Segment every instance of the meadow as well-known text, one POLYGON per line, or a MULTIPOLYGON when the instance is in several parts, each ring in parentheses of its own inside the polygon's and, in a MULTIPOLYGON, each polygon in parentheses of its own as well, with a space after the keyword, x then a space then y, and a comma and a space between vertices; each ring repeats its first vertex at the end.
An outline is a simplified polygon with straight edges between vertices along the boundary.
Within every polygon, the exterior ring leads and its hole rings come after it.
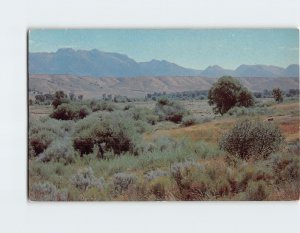
POLYGON ((100 100, 70 100, 56 108, 52 106, 33 103, 29 106, 28 159, 28 194, 31 201, 148 201, 165 200, 169 201, 222 200, 298 200, 300 187, 299 180, 300 175, 299 166, 299 99, 286 98, 280 104, 271 99, 257 98, 255 105, 249 108, 235 107, 222 115, 214 113, 207 100, 179 100, 172 103, 168 100, 148 101, 137 101, 129 103, 116 103, 100 100), (228 132, 239 122, 244 120, 250 122, 258 122, 267 127, 271 125, 278 128, 284 139, 277 150, 260 157, 241 158, 225 150, 221 142, 222 136, 228 132))

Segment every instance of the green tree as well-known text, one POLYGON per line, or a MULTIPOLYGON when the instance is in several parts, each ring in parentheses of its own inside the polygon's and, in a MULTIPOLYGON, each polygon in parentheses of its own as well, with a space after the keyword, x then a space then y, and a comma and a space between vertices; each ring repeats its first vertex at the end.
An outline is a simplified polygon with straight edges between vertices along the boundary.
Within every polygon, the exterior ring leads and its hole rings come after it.
POLYGON ((283 94, 282 90, 278 88, 274 88, 272 91, 272 94, 276 102, 282 102, 283 100, 283 94))
POLYGON ((214 111, 217 115, 219 113, 223 115, 225 113, 230 109, 235 106, 242 107, 249 107, 254 105, 254 99, 252 95, 248 90, 248 89, 241 85, 238 80, 234 79, 230 76, 223 76, 215 83, 213 85, 209 91, 208 96, 208 100, 209 105, 215 105, 214 111))

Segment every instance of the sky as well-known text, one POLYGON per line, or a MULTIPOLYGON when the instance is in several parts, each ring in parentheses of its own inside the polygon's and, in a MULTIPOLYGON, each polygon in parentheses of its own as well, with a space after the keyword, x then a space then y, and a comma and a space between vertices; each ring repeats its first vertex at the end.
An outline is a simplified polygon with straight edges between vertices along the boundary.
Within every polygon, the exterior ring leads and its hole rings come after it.
POLYGON ((237 68, 240 64, 247 64, 252 65, 256 64, 273 65, 282 67, 286 67, 291 64, 299 64, 299 33, 297 29, 35 29, 29 31, 28 41, 29 47, 29 52, 54 52, 61 48, 68 48, 88 50, 95 49, 106 52, 115 52, 125 54, 132 58, 138 62, 149 61, 153 59, 162 60, 166 60, 188 68, 203 69, 211 65, 218 65, 224 68, 233 69, 237 68))

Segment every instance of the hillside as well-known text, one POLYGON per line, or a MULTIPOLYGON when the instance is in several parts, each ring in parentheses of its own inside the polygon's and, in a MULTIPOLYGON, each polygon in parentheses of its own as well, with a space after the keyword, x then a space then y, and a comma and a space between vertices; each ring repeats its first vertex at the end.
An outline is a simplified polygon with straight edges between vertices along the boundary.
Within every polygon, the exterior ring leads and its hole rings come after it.
MULTIPOLYGON (((153 77, 113 78, 109 77, 105 78, 83 77, 67 75, 29 75, 29 90, 36 90, 45 93, 53 93, 58 90, 62 90, 68 93, 73 92, 76 94, 83 94, 87 98, 98 98, 102 96, 102 94, 125 95, 129 97, 144 97, 147 93, 160 92, 164 91, 168 93, 173 92, 178 92, 196 90, 208 90, 217 79, 215 78, 193 77, 153 77)), ((262 91, 265 89, 271 89, 277 87, 279 87, 284 90, 295 88, 299 87, 299 82, 298 78, 277 78, 255 77, 250 77, 246 78, 239 78, 242 84, 252 91, 262 91)))

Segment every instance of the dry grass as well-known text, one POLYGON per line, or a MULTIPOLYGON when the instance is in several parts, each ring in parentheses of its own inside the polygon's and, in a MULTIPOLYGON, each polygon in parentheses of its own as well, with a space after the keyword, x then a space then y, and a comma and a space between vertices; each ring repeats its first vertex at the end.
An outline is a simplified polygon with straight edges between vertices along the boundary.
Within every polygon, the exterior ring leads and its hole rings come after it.
POLYGON ((283 200, 288 201, 299 200, 300 194, 300 188, 299 184, 297 185, 290 183, 292 184, 287 184, 283 185, 277 190, 271 193, 269 197, 268 196, 268 200, 273 201, 281 201, 283 200))
POLYGON ((37 119, 41 117, 49 116, 50 113, 51 115, 53 108, 54 107, 47 105, 31 105, 33 106, 29 106, 29 110, 30 118, 37 119))
POLYGON ((299 112, 299 102, 294 102, 292 103, 283 103, 274 105, 270 108, 277 110, 286 110, 286 111, 294 109, 298 109, 299 112))
POLYGON ((180 128, 165 130, 158 130, 152 133, 149 133, 145 134, 145 139, 148 140, 152 140, 155 138, 162 136, 166 136, 176 138, 187 138, 192 140, 193 141, 199 141, 201 140, 210 143, 216 144, 218 141, 219 136, 226 130, 230 128, 234 124, 235 120, 233 119, 219 119, 221 120, 216 120, 212 122, 209 122, 196 125, 188 127, 180 128))

